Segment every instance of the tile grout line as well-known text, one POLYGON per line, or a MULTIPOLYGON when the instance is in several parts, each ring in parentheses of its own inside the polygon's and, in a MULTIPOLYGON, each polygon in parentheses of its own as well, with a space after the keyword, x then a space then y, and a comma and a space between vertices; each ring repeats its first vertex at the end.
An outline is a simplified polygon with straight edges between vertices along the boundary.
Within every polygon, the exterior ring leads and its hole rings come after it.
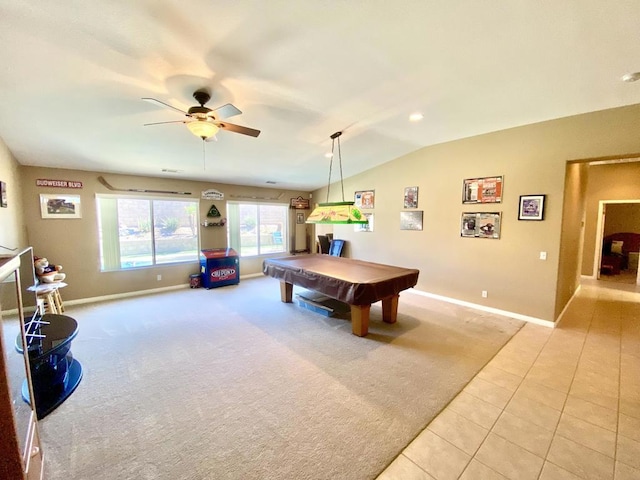
MULTIPOLYGON (((462 471, 458 477, 458 480, 462 477, 474 459, 481 464, 486 467, 493 471, 496 471, 476 458, 476 455, 482 446, 485 444, 486 440, 493 430, 495 425, 504 412, 504 408, 501 408, 501 413, 497 416, 496 420, 492 423, 491 427, 487 429, 488 431, 485 437, 475 450, 473 454, 471 455, 469 460, 462 471)), ((474 377, 472 380, 478 378, 478 376, 496 357, 509 343, 514 340, 517 334, 521 333, 524 326, 524 324, 509 341, 496 353, 474 377)), ((509 403, 515 394, 516 389, 511 395, 505 406, 509 403)), ((484 400, 472 394, 467 392, 467 394, 471 395, 478 400, 484 400)), ((500 386, 488 380, 484 380, 496 386, 500 387, 500 386)), ((467 420, 477 425, 479 425, 468 418, 467 420)), ((522 382, 522 379, 518 386, 519 387, 522 382)), ((498 471, 497 473, 501 475, 498 471)), ((505 370, 499 369, 503 371, 505 370)), ((463 418, 467 418, 463 416, 463 418)), ((537 355, 536 358, 537 360, 537 355)), ((500 367, 495 367, 498 368, 500 367)), ((505 372, 508 373, 510 372, 505 372)), ((442 439, 445 440, 447 439, 442 439)))
POLYGON ((618 398, 616 422, 616 439, 614 447, 614 453, 613 478, 615 479, 618 461, 618 448, 620 433, 621 402, 622 390, 622 331, 623 333, 622 316, 618 310, 617 316, 620 320, 619 338, 618 347, 618 398))
MULTIPOLYGON (((585 345, 592 327, 597 305, 600 300, 596 299, 590 317, 587 330, 584 336, 581 347, 574 370, 571 382, 568 388, 567 395, 563 403, 559 419, 553 432, 553 436, 545 454, 544 460, 564 470, 568 471, 567 469, 548 460, 548 456, 553 442, 557 435, 561 437, 563 436, 557 433, 558 426, 565 412, 566 405, 575 379, 576 373, 580 364, 580 360, 583 356, 585 345)), ((578 477, 585 478, 571 471, 568 472, 578 477)))
MULTIPOLYGON (((474 459, 481 464, 493 471, 497 471, 476 458, 476 455, 482 446, 485 444, 486 440, 493 431, 495 426, 504 413, 507 405, 509 404, 524 381, 535 363, 538 359, 541 353, 552 337, 554 333, 551 333, 544 342, 525 374, 521 379, 517 387, 513 392, 506 403, 505 407, 501 408, 501 412, 488 430, 487 434, 476 450, 458 478, 459 480, 474 459)), ((543 458, 543 464, 537 477, 539 479, 544 466, 544 462, 547 458, 543 458)), ((488 380, 484 380, 498 387, 505 388, 488 380)), ((511 443, 511 441, 495 433, 495 435, 511 443)), ((514 336, 503 348, 507 346, 515 337, 514 336)), ((491 359, 493 360, 502 350, 502 349, 491 359)), ((501 369, 499 367, 495 367, 504 372, 511 373, 501 369)), ((533 454, 533 453, 521 447, 526 451, 533 454)), ((478 399, 480 398, 468 393, 478 399)), ((520 333, 522 329, 517 332, 520 333)), ((478 374, 482 372, 483 368, 478 374)))
MULTIPOLYGON (((460 450, 459 448, 447 440, 431 430, 429 430, 429 426, 439 417, 464 390, 469 383, 478 377, 478 376, 486 367, 523 329, 526 325, 526 321, 511 337, 484 365, 472 378, 469 382, 462 387, 440 411, 433 418, 400 452, 388 465, 386 465, 379 475, 383 472, 401 456, 403 456, 408 459, 431 477, 433 476, 410 458, 404 454, 405 450, 424 432, 428 430, 439 438, 460 450)), ((468 467, 471 462, 475 457, 475 453, 473 454, 463 469, 460 475, 462 475, 468 467)), ((469 421, 483 428, 485 428, 455 411, 454 412, 469 421)), ((483 400, 467 392, 464 392, 476 399, 483 400)), ((479 448, 479 446, 476 450, 476 454, 479 448)), ((484 439, 480 444, 484 443, 484 439)))

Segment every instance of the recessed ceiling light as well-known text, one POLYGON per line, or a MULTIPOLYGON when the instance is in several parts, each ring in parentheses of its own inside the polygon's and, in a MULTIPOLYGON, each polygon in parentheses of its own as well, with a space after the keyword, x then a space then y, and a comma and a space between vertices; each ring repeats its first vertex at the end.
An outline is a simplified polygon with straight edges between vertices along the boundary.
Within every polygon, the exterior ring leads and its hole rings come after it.
POLYGON ((640 72, 631 72, 633 73, 628 73, 622 76, 621 79, 622 81, 630 83, 630 82, 634 82, 638 80, 640 80, 640 72))
POLYGON ((417 113, 413 113, 409 116, 409 120, 413 122, 416 122, 421 120, 425 117, 424 116, 422 113, 416 112, 417 113))
POLYGON ((325 152, 325 157, 327 158, 331 158, 333 156, 332 152, 327 152, 326 154, 325 152))

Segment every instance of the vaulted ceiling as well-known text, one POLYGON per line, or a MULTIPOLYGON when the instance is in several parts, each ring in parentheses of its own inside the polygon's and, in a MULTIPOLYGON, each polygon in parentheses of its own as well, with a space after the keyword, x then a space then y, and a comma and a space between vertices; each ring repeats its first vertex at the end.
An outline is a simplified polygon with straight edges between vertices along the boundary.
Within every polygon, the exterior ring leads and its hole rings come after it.
POLYGON ((561 2, 444 0, 401 0, 394 2, 371 0, 282 0, 256 1, 170 0, 33 2, 0 1, 0 136, 21 164, 264 186, 271 180, 279 187, 311 190, 326 184, 332 133, 340 131, 345 178, 425 146, 531 123, 640 102, 640 84, 620 81, 623 74, 640 70, 640 1, 569 0, 561 2), (143 126, 147 123, 185 120, 180 112, 140 100, 148 96, 185 110, 197 103, 191 94, 203 87, 211 92, 210 109, 231 103, 243 112, 228 121, 262 131, 257 139, 222 129, 216 136, 217 141, 203 142, 180 123, 143 126), (410 113, 422 112, 424 120, 410 123, 410 113))

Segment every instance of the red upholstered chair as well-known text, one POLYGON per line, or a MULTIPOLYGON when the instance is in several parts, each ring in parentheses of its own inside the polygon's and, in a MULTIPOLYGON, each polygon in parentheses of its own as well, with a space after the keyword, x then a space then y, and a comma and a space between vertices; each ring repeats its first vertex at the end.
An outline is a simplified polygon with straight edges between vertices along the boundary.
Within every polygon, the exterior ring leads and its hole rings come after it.
POLYGON ((623 257, 619 255, 612 254, 610 255, 603 255, 601 262, 601 269, 600 267, 601 274, 610 275, 616 275, 620 273, 623 257))

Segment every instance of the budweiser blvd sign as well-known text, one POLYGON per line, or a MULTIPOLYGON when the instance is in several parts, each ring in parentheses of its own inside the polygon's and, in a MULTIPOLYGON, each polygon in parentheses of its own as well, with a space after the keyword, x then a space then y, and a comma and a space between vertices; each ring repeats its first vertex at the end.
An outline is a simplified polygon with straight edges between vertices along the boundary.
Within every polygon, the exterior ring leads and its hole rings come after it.
POLYGON ((210 280, 213 282, 217 282, 224 281, 236 278, 236 269, 232 267, 221 267, 210 270, 210 280))
POLYGON ((78 181, 66 180, 44 179, 36 179, 36 186, 46 187, 69 188, 81 189, 83 186, 82 182, 78 181))

